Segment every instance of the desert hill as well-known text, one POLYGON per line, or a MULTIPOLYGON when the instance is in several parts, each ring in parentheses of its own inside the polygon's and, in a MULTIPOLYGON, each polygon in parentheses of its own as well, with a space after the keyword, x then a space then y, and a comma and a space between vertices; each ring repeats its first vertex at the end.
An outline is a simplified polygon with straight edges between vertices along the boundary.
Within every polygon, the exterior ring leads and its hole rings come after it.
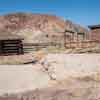
POLYGON ((75 31, 88 33, 88 30, 84 28, 79 25, 75 24, 72 22, 68 20, 64 20, 64 19, 53 15, 41 14, 24 13, 12 13, 14 14, 9 14, 2 16, 0 16, 0 33, 4 32, 8 32, 19 35, 24 37, 26 43, 27 42, 40 42, 45 41, 43 42, 52 41, 52 38, 48 38, 52 36, 50 35, 58 35, 62 36, 62 32, 64 32, 66 28, 67 29, 75 31))

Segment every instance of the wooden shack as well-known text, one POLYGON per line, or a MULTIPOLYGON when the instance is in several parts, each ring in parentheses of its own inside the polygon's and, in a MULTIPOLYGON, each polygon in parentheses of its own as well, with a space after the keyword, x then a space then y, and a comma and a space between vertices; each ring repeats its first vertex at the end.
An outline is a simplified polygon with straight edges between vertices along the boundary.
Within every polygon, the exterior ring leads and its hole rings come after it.
POLYGON ((91 32, 91 40, 99 41, 100 43, 100 25, 90 25, 92 26, 87 26, 90 28, 91 32))
POLYGON ((8 33, 3 33, 5 32, 1 33, 0 34, 0 55, 17 55, 25 53, 23 51, 23 44, 22 41, 24 39, 19 36, 14 34, 8 33))
POLYGON ((68 48, 78 48, 82 47, 82 41, 83 43, 86 39, 87 41, 86 33, 80 31, 78 32, 71 30, 66 30, 65 33, 64 39, 65 47, 68 48))

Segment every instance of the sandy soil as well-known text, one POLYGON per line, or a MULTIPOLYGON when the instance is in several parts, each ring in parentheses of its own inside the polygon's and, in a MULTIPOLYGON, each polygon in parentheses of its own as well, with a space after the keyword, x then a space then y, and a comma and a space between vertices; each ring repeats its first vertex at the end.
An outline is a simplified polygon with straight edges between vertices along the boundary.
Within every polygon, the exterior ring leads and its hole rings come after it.
MULTIPOLYGON (((28 92, 25 94, 20 94, 21 96, 25 96, 29 98, 32 97, 31 94, 36 94, 36 99, 28 99, 31 100, 39 100, 38 98, 40 95, 40 100, 51 100, 51 98, 53 98, 52 100, 100 100, 100 94, 99 96, 100 90, 100 55, 98 54, 66 54, 49 54, 41 61, 45 61, 47 66, 49 63, 48 69, 48 72, 47 71, 44 70, 43 66, 39 65, 41 64, 31 65, 33 64, 25 65, 20 65, 4 66, 0 66, 0 94, 9 93, 19 93, 21 92, 33 90, 34 91, 28 92), (50 80, 50 78, 49 75, 52 75, 55 79, 56 80, 50 80), (38 92, 35 91, 36 88, 38 88, 38 92), (58 99, 54 99, 55 97, 58 99), (48 73, 49 72, 50 74, 48 75, 48 73), (38 96, 37 94, 35 93, 38 93, 38 96)), ((18 98, 20 96, 18 96, 14 98, 18 98)), ((4 100, 2 99, 0 99, 0 100, 4 100)), ((12 99, 15 100, 17 99, 12 99)))

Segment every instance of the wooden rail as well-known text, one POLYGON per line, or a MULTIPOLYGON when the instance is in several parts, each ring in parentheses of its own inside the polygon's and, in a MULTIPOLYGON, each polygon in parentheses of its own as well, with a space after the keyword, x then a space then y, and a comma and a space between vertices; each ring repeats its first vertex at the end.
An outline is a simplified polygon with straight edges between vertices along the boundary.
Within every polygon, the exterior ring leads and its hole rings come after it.
POLYGON ((82 48, 95 47, 98 42, 98 41, 87 40, 89 41, 85 40, 87 41, 82 41, 72 42, 74 41, 70 42, 67 42, 65 46, 67 48, 82 48))
POLYGON ((33 51, 35 51, 42 48, 46 48, 50 46, 57 46, 61 47, 62 46, 63 47, 64 45, 66 49, 71 48, 82 48, 95 47, 98 42, 99 41, 85 40, 83 41, 75 41, 77 42, 73 41, 66 42, 66 44, 56 43, 51 42, 49 43, 25 43, 23 44, 23 48, 25 53, 33 51))
POLYGON ((23 54, 23 45, 21 40, 1 40, 0 43, 0 55, 8 55, 19 54, 23 54))

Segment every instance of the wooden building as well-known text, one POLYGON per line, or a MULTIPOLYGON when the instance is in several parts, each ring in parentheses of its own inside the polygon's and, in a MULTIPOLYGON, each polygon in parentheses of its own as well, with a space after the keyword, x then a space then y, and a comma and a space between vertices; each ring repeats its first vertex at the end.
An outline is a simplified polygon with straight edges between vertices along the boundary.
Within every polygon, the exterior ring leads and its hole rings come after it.
POLYGON ((92 26, 87 26, 90 28, 91 32, 91 40, 99 41, 100 43, 100 25, 90 25, 92 26))
POLYGON ((65 47, 68 48, 79 48, 83 47, 83 41, 84 43, 87 39, 88 41, 87 34, 87 33, 79 31, 77 32, 78 31, 66 30, 65 33, 64 39, 65 47))
POLYGON ((25 53, 23 51, 23 43, 22 42, 23 38, 19 37, 21 36, 10 34, 11 33, 6 33, 2 32, 4 33, 0 33, 0 55, 17 55, 25 53))

